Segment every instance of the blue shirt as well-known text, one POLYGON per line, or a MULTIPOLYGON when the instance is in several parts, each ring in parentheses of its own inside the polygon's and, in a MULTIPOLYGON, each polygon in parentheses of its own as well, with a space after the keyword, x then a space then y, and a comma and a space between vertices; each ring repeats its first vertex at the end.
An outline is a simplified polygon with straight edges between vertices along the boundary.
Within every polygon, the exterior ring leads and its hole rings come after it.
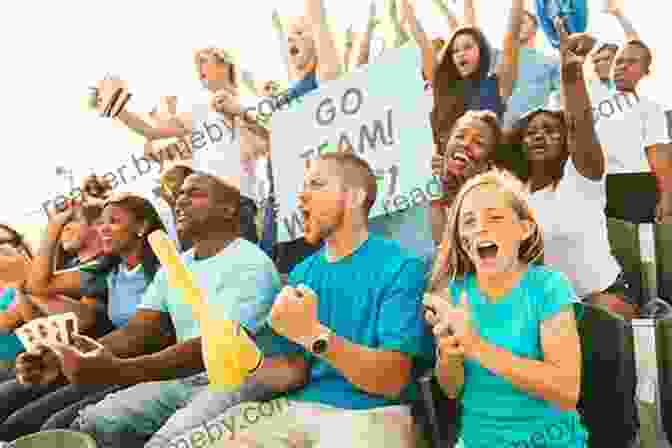
MULTIPOLYGON (((240 237, 231 243, 217 255, 199 260, 195 259, 193 250, 184 253, 182 257, 188 269, 192 272, 199 287, 204 291, 209 309, 215 315, 224 319, 237 321, 253 334, 266 320, 274 299, 280 289, 281 284, 279 275, 272 261, 259 247, 240 237)), ((165 270, 161 269, 147 291, 139 308, 162 312, 169 314, 174 326, 178 343, 201 336, 201 329, 194 317, 191 305, 184 301, 181 291, 170 287, 165 270)))
POLYGON ((126 267, 125 263, 121 262, 117 268, 108 273, 106 278, 108 290, 108 298, 107 311, 108 317, 112 323, 117 328, 121 328, 126 326, 131 318, 135 313, 148 286, 149 282, 148 283, 142 263, 129 271, 126 267))
POLYGON ((435 244, 433 239, 431 223, 429 215, 430 202, 426 203, 412 206, 405 210, 400 211, 385 215, 378 216, 369 220, 369 228, 371 232, 397 242, 405 249, 411 251, 415 255, 421 257, 428 265, 435 251, 435 244))
MULTIPOLYGON (((18 337, 13 332, 8 334, 0 334, 0 360, 5 361, 14 361, 17 355, 26 350, 18 337)), ((13 288, 5 288, 0 297, 0 312, 5 312, 14 301, 16 297, 16 290, 13 288)))
MULTIPOLYGON (((423 360, 431 360, 433 353, 433 345, 423 318, 422 295, 426 280, 426 266, 421 260, 405 251, 395 242, 371 235, 367 241, 351 255, 335 262, 330 262, 326 259, 325 248, 302 262, 291 272, 288 282, 291 286, 305 285, 315 291, 318 297, 318 320, 336 334, 356 344, 378 349, 405 353, 415 361, 415 366, 421 365, 423 360)), ((288 395, 289 400, 294 400, 320 403, 343 409, 367 409, 401 403, 401 397, 397 400, 371 395, 355 387, 336 369, 326 362, 304 351, 302 347, 276 335, 271 347, 257 341, 266 353, 303 353, 310 365, 309 382, 305 387, 288 395)))
MULTIPOLYGON (((587 434, 576 411, 563 411, 553 404, 521 390, 514 386, 506 379, 486 369, 475 360, 465 359, 465 382, 462 395, 461 435, 465 446, 471 448, 527 446, 543 446, 549 448, 581 448, 586 446, 587 434)), ((530 265, 516 287, 506 296, 492 303, 481 294, 474 275, 470 274, 463 280, 453 282, 449 288, 455 305, 459 300, 461 293, 466 290, 470 306, 472 321, 481 337, 489 343, 509 351, 517 356, 535 360, 543 360, 540 329, 543 322, 578 301, 568 279, 562 274, 544 267, 530 265)))
MULTIPOLYGON (((522 115, 529 111, 545 105, 551 93, 560 91, 560 62, 558 58, 549 57, 535 49, 523 47, 519 51, 518 78, 514 85, 514 89, 507 105, 503 121, 503 128, 512 128, 522 115)), ((501 61, 503 54, 501 50, 494 50, 494 60, 496 65, 501 61)))
POLYGON ((295 82, 287 91, 287 97, 290 102, 295 100, 305 95, 314 90, 318 89, 319 86, 316 72, 312 71, 306 75, 303 79, 295 82))
POLYGON ((488 77, 480 80, 477 91, 469 95, 465 99, 465 111, 490 111, 495 113, 500 121, 503 117, 506 107, 500 94, 498 78, 494 75, 489 75, 488 77))

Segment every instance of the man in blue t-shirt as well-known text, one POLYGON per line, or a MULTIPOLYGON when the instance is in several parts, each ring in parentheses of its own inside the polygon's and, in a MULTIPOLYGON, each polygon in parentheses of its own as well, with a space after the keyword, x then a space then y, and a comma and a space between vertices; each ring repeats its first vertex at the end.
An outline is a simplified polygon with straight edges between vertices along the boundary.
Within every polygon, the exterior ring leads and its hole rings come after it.
MULTIPOLYGON (((305 260, 290 273, 288 284, 276 299, 270 314, 270 330, 256 340, 270 359, 285 360, 285 366, 273 370, 278 380, 302 377, 307 381, 302 388, 287 391, 288 406, 237 432, 234 437, 236 442, 266 447, 285 446, 283 440, 298 444, 310 441, 321 447, 341 446, 356 447, 384 446, 388 447, 413 447, 412 422, 408 401, 416 374, 425 361, 431 362, 433 354, 431 338, 424 324, 421 297, 425 285, 426 267, 422 260, 403 249, 396 243, 368 233, 368 214, 376 199, 376 180, 368 164, 353 154, 328 153, 311 163, 299 201, 304 218, 304 236, 310 244, 324 239, 326 245, 317 253, 305 260)), ((244 403, 226 413, 232 416, 262 404, 244 403)), ((229 441, 220 441, 214 447, 237 446, 229 441)))

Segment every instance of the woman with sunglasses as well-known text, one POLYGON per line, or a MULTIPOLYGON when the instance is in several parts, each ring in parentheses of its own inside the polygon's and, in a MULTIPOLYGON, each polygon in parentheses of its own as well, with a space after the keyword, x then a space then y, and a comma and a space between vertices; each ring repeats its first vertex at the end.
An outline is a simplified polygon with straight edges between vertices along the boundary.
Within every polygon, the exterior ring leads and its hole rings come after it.
MULTIPOLYGON (((111 197, 105 202, 99 231, 107 261, 92 272, 81 270, 72 270, 53 273, 53 258, 64 223, 68 220, 71 209, 57 215, 50 221, 42 246, 33 260, 27 286, 31 292, 48 297, 58 294, 76 298, 84 297, 91 284, 100 283, 106 285, 108 296, 107 305, 93 300, 82 300, 80 312, 80 329, 91 328, 100 314, 96 310, 105 306, 105 313, 115 329, 126 326, 141 300, 145 290, 153 279, 160 265, 146 237, 155 230, 165 230, 156 211, 148 200, 132 194, 122 194, 111 197)), ((69 385, 64 377, 61 381, 46 385, 24 385, 15 380, 0 384, 0 401, 3 405, 0 410, 0 440, 11 441, 21 436, 39 431, 43 424, 51 417, 46 426, 50 429, 67 428, 81 407, 100 400, 107 394, 127 386, 91 385, 69 385)))

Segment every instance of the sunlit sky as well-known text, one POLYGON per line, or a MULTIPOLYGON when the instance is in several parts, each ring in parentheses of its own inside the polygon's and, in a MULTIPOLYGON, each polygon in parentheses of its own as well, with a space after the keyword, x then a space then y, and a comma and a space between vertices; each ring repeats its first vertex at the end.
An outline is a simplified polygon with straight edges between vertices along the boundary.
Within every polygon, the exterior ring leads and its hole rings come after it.
MULTIPOLYGON (((4 56, 2 106, 4 167, 0 182, 2 192, 0 221, 18 224, 43 220, 41 213, 26 215, 39 209, 43 201, 67 190, 67 181, 55 175, 55 166, 61 165, 71 168, 77 180, 94 169, 102 174, 126 162, 132 152, 142 152, 142 144, 127 131, 82 108, 82 100, 89 86, 109 72, 117 74, 127 81, 134 96, 129 108, 134 111, 150 111, 162 95, 177 95, 179 110, 189 110, 193 101, 202 95, 193 68, 193 49, 213 45, 234 49, 243 66, 260 79, 285 79, 285 74, 271 22, 271 12, 274 7, 285 17, 301 13, 303 0, 247 0, 240 2, 191 1, 187 3, 154 0, 74 3, 66 10, 61 2, 43 2, 13 2, 0 29, 4 56)), ((642 92, 672 110, 672 90, 663 84, 665 79, 672 79, 672 63, 662 59, 669 20, 661 0, 626 0, 625 11, 643 38, 654 50, 654 74, 642 86, 642 92)), ((336 33, 341 37, 348 24, 362 30, 368 11, 368 1, 326 0, 326 7, 336 33)), ((479 19, 489 39, 500 48, 510 1, 504 0, 479 0, 478 9, 479 19)), ((623 34, 615 18, 599 12, 605 0, 588 0, 591 11, 589 30, 602 40, 622 41, 623 34)), ((426 29, 433 35, 446 34, 446 23, 430 0, 416 0, 416 9, 426 29)), ((537 46, 548 52, 552 50, 540 33, 537 46)), ((384 14, 384 0, 376 0, 379 16, 384 14)), ((462 0, 452 6, 461 14, 462 0)))

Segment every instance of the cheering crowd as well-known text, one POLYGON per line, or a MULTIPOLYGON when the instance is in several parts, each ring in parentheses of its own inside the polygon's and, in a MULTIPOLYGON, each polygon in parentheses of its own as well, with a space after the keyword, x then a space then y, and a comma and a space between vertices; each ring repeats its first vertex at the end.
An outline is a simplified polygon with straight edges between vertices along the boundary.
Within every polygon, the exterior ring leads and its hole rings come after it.
MULTIPOLYGON (((645 179, 655 185, 650 220, 662 226, 672 222, 672 148, 663 107, 638 93, 638 83, 649 74, 654 55, 613 0, 607 10, 622 26, 626 37, 619 43, 599 42, 587 33, 569 34, 562 19, 553 21, 560 44, 555 57, 537 51, 541 19, 518 0, 505 1, 509 19, 501 49, 493 48, 479 27, 474 0, 465 0, 463 19, 437 0, 449 23, 445 38, 431 40, 409 0, 390 0, 388 13, 396 31, 394 52, 410 46, 420 53, 416 79, 432 102, 425 126, 434 143, 425 162, 442 187, 438 197, 393 212, 369 216, 381 193, 374 168, 348 141, 309 160, 298 199, 303 236, 288 241, 279 237, 277 180, 284 149, 271 144, 278 128, 258 106, 240 100, 246 85, 281 112, 320 92, 320 87, 375 64, 370 45, 380 21, 373 6, 364 32, 347 31, 345 55, 339 55, 322 0, 305 0, 305 16, 288 20, 273 14, 290 83, 280 97, 278 83, 256 80, 223 48, 207 48, 195 52, 196 75, 209 94, 209 104, 194 105, 192 113, 177 114, 176 97, 165 97, 147 120, 133 110, 132 89, 118 78, 100 80, 93 101, 98 111, 147 138, 143 157, 162 165, 157 198, 116 192, 107 179, 87 177, 77 199, 53 207, 41 246, 33 251, 10 226, 0 226, 0 353, 5 366, 0 372, 0 440, 9 441, 48 429, 70 429, 91 435, 100 448, 203 446, 228 447, 422 447, 424 436, 415 423, 412 403, 419 401, 417 378, 432 368, 444 394, 460 402, 458 447, 521 447, 551 424, 573 429, 543 442, 549 447, 638 447, 639 418, 619 409, 605 409, 605 420, 587 425, 578 406, 581 377, 581 349, 577 327, 583 304, 600 307, 626 321, 641 315, 646 304, 641 272, 631 272, 611 247, 609 232, 616 221, 607 210, 626 208, 606 178, 645 179), (263 363, 240 388, 224 391, 210 388, 202 353, 201 329, 179 290, 172 288, 147 238, 155 230, 167 231, 180 250, 185 264, 223 318, 239 322, 264 353, 263 363), (74 344, 25 351, 14 331, 32 318, 75 312, 80 326, 74 344), (189 432, 222 416, 241 416, 279 398, 288 399, 288 407, 246 426, 219 428, 219 437, 194 441, 189 432)), ((389 96, 404 86, 390 85, 389 96)))

